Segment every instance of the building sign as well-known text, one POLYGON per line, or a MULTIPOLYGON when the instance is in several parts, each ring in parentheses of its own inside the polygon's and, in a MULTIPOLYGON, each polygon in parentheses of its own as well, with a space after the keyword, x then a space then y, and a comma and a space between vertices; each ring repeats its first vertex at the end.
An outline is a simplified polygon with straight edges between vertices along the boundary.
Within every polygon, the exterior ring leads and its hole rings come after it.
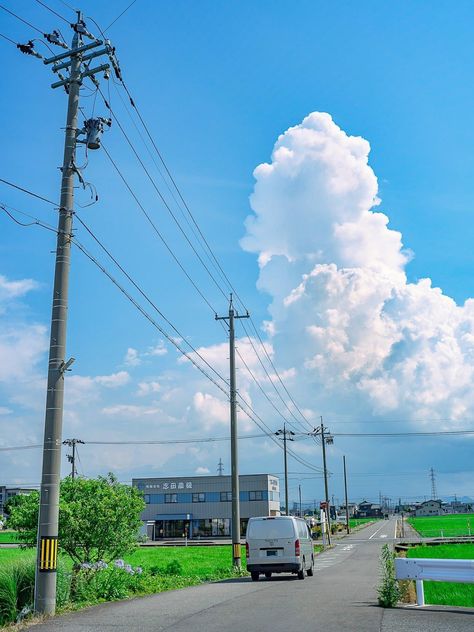
POLYGON ((179 482, 173 482, 153 483, 145 484, 145 488, 148 489, 177 490, 192 489, 192 481, 187 481, 185 482, 181 481, 179 482))

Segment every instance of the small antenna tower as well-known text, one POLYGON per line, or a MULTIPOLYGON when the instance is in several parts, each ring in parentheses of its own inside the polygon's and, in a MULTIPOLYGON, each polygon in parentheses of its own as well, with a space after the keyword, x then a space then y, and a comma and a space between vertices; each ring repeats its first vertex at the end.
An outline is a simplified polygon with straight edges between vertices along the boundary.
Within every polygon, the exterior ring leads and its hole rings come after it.
POLYGON ((220 458, 219 460, 218 467, 217 471, 219 476, 223 476, 224 469, 222 459, 220 458))
POLYGON ((432 500, 436 500, 437 498, 437 492, 436 485, 435 472, 432 466, 430 470, 431 488, 431 496, 432 500))

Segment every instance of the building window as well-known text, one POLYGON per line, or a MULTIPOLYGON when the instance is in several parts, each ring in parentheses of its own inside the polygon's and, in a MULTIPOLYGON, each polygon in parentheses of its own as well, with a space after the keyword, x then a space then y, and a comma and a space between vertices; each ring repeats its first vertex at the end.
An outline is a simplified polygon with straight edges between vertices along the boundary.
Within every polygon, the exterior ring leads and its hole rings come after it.
POLYGON ((263 496, 262 491, 250 491, 249 494, 249 500, 252 501, 259 501, 263 500, 263 496))
POLYGON ((227 501, 232 501, 232 492, 220 492, 220 501, 224 502, 227 501))
POLYGON ((144 496, 144 500, 146 504, 150 504, 150 496, 149 494, 145 494, 144 496))
POLYGON ((178 503, 177 494, 173 493, 174 494, 165 494, 164 501, 166 503, 178 503))
POLYGON ((192 502, 194 503, 201 502, 205 502, 205 493, 193 493, 192 496, 192 502))

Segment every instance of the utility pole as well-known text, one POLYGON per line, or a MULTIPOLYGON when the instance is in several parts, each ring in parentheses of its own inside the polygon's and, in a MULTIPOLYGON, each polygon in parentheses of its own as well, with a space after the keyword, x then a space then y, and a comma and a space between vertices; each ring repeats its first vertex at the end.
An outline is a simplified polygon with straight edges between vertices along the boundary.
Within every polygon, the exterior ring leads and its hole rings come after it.
POLYGON ((301 488, 301 484, 298 485, 299 491, 299 514, 301 518, 302 516, 302 505, 301 488))
POLYGON ((345 500, 346 524, 346 529, 348 535, 350 532, 349 520, 348 499, 347 485, 346 464, 346 458, 344 454, 343 457, 343 466, 344 478, 345 500))
POLYGON ((430 470, 431 488, 431 496, 432 500, 436 500, 437 498, 437 493, 435 476, 435 472, 433 467, 432 466, 430 470))
POLYGON ((51 85, 52 89, 63 86, 68 94, 68 101, 59 211, 49 355, 40 502, 38 523, 37 558, 35 580, 34 611, 41 614, 53 615, 55 611, 56 594, 59 502, 64 388, 64 375, 75 359, 65 361, 70 257, 74 203, 74 181, 78 170, 76 166, 76 144, 83 141, 90 149, 99 148, 104 119, 89 119, 82 130, 77 125, 80 94, 80 87, 85 77, 89 77, 97 84, 95 73, 107 70, 111 65, 104 64, 96 68, 82 67, 82 61, 107 54, 112 62, 113 51, 108 42, 102 50, 83 56, 84 52, 104 44, 86 31, 81 11, 77 11, 77 22, 71 25, 74 31, 71 48, 60 54, 44 60, 45 65, 53 64, 53 73, 67 68, 68 77, 51 85), (82 36, 94 41, 83 46, 82 36), (81 134, 86 134, 86 140, 78 140, 81 134))
POLYGON ((286 429, 286 422, 284 422, 283 430, 280 429, 274 434, 278 436, 283 436, 284 452, 284 467, 285 489, 285 515, 289 515, 289 510, 288 487, 288 478, 287 455, 287 441, 293 441, 293 437, 295 433, 291 431, 286 429))
POLYGON ((330 515, 330 509, 328 485, 328 478, 326 458, 326 444, 333 444, 334 440, 328 429, 324 427, 322 415, 320 418, 321 422, 320 426, 314 429, 312 435, 315 436, 321 435, 321 439, 323 462, 326 508, 328 527, 328 541, 330 545, 331 520, 330 515))
POLYGON ((72 448, 72 454, 67 456, 68 461, 71 463, 71 477, 73 481, 77 472, 75 465, 76 459, 76 444, 84 444, 84 441, 74 438, 72 439, 67 439, 62 442, 63 444, 68 446, 72 448))
POLYGON ((222 458, 219 459, 218 468, 218 474, 219 476, 223 476, 223 472, 224 470, 223 465, 222 458))
POLYGON ((235 334, 234 323, 235 319, 249 318, 248 312, 244 315, 240 315, 234 310, 232 292, 230 298, 228 316, 219 317, 215 314, 215 320, 223 320, 228 321, 229 327, 230 374, 230 421, 231 443, 231 469, 232 491, 232 523, 233 565, 239 568, 241 567, 240 515, 239 481, 238 472, 238 452, 237 429, 237 394, 236 381, 235 358, 235 334))

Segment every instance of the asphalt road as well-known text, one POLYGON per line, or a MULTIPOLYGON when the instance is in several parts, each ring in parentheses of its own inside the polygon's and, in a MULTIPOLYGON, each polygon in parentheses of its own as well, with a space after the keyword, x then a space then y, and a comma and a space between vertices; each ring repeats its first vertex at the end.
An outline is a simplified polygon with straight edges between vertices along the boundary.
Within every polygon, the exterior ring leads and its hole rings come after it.
POLYGON ((381 545, 394 539, 395 519, 376 523, 338 542, 334 548, 323 553, 316 558, 315 575, 302 581, 288 574, 253 582, 248 578, 225 581, 92 608, 78 613, 56 618, 34 627, 34 632, 159 632, 163 631, 182 632, 198 631, 213 632, 289 632, 296 630, 330 632, 461 632, 474 631, 474 610, 466 611, 444 609, 439 607, 419 609, 402 607, 391 610, 385 610, 377 606, 376 589, 379 574, 378 561, 381 545))

